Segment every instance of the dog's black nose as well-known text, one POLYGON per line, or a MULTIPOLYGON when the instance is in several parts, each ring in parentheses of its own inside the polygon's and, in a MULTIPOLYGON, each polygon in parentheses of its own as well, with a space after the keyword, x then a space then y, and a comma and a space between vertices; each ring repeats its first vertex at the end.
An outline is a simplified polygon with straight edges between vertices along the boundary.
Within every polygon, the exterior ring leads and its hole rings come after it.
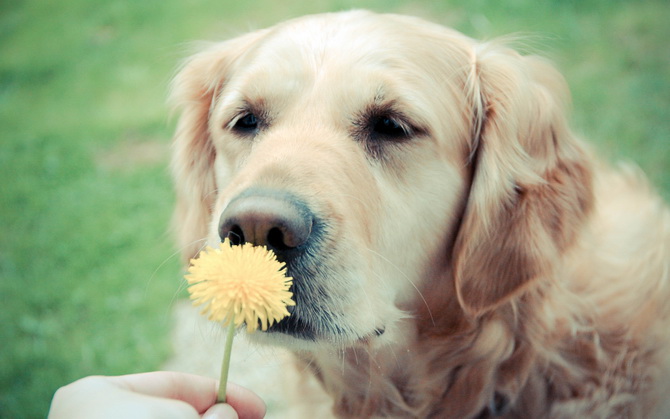
POLYGON ((313 221, 313 217, 307 206, 298 199, 287 193, 268 191, 261 192, 250 190, 232 200, 222 213, 219 222, 219 233, 221 240, 228 238, 233 245, 248 243, 266 246, 278 253, 286 252, 299 246, 307 241, 311 233, 313 221))

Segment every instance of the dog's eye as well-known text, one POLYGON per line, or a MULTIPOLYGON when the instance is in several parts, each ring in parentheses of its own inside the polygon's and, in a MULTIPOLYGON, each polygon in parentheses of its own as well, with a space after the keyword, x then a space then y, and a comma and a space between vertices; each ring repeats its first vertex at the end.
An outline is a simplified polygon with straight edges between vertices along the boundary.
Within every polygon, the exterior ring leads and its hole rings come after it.
POLYGON ((391 138, 400 138, 408 136, 409 134, 406 128, 402 125, 392 118, 386 116, 382 116, 374 119, 372 128, 374 133, 380 135, 391 138))
POLYGON ((237 131, 246 133, 254 131, 258 129, 259 121, 257 117, 252 113, 248 113, 236 120, 232 128, 237 131))

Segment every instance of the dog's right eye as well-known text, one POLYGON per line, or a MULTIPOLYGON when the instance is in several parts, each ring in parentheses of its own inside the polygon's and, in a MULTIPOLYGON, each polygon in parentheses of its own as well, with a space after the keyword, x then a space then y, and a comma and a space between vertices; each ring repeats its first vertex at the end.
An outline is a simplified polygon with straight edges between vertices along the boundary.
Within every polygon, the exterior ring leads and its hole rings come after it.
POLYGON ((238 118, 233 125, 233 129, 239 132, 244 133, 249 133, 257 130, 259 125, 259 121, 257 117, 252 113, 248 113, 238 118))
POLYGON ((372 124, 372 129, 374 134, 381 135, 388 138, 397 139, 408 136, 409 134, 407 129, 402 125, 392 118, 387 116, 383 116, 375 119, 372 124))

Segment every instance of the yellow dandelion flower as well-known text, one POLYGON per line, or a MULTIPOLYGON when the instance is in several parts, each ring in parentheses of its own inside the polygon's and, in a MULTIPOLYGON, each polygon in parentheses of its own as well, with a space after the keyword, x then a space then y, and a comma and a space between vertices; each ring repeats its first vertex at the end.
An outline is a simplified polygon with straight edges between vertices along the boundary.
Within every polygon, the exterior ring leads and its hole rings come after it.
POLYGON ((227 383, 234 330, 246 322, 248 332, 255 331, 260 324, 263 331, 273 324, 290 315, 286 307, 295 303, 289 290, 293 280, 284 273, 285 265, 277 260, 273 252, 266 248, 254 246, 248 243, 240 246, 232 246, 226 239, 218 249, 208 247, 199 254, 198 258, 192 259, 189 274, 185 275, 189 288, 190 297, 195 305, 205 305, 201 314, 209 314, 209 320, 219 321, 228 326, 228 330, 221 371, 217 401, 225 403, 227 383))
POLYGON ((240 246, 230 246, 227 240, 218 249, 209 247, 202 251, 197 259, 192 259, 189 274, 185 276, 189 286, 190 297, 195 305, 203 305, 202 315, 209 313, 209 320, 222 322, 227 326, 232 320, 236 328, 246 323, 248 333, 256 330, 259 325, 264 331, 273 324, 290 315, 286 307, 296 305, 289 290, 293 279, 285 275, 285 265, 277 260, 273 252, 266 248, 247 243, 240 246))

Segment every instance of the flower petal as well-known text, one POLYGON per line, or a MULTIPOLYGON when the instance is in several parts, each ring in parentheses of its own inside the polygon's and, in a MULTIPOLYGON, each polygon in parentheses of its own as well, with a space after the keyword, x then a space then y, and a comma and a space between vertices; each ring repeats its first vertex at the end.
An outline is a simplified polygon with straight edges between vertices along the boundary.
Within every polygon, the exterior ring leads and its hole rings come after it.
POLYGON ((273 324, 290 315, 286 307, 296 305, 292 299, 293 293, 289 291, 293 279, 285 275, 285 265, 278 261, 271 250, 246 243, 240 246, 231 246, 227 239, 216 249, 208 246, 195 258, 190 260, 191 264, 185 277, 193 304, 203 306, 203 314, 209 313, 209 319, 227 324, 230 314, 234 313, 234 321, 236 328, 246 323, 248 332, 252 332, 260 326, 264 331, 273 324))

